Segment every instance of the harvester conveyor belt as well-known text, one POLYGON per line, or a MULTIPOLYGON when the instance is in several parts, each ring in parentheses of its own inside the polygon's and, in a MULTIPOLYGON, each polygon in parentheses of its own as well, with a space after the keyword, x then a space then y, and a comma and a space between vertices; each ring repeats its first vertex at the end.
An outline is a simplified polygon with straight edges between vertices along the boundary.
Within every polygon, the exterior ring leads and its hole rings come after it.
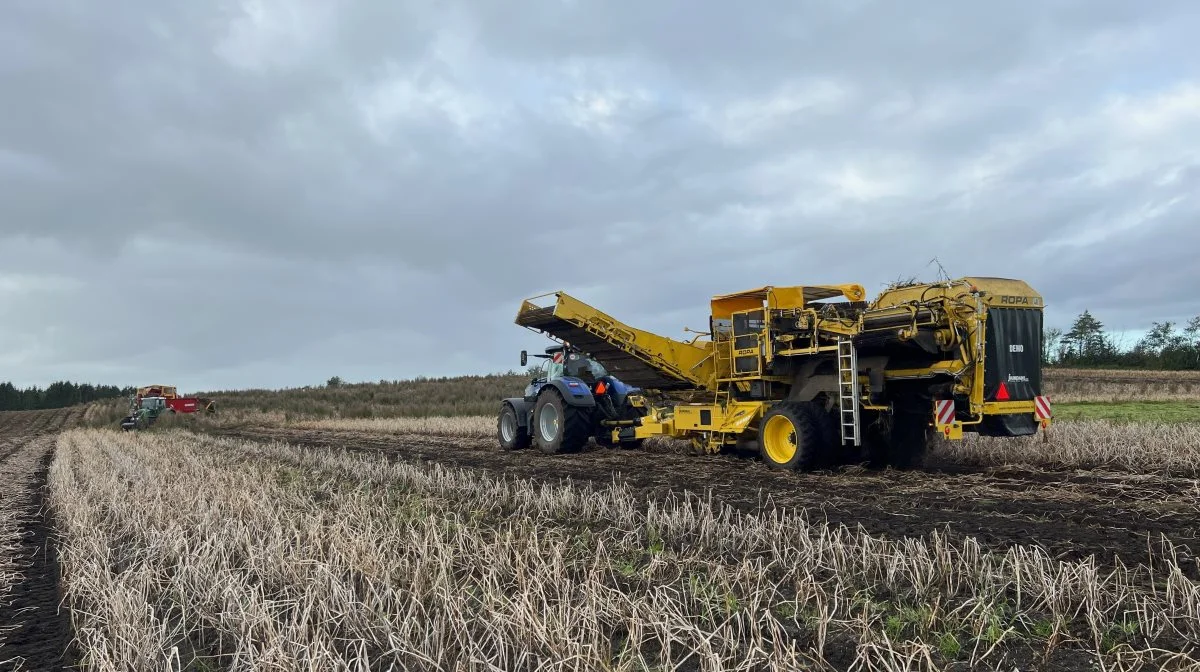
POLYGON ((548 334, 587 354, 605 367, 609 373, 631 386, 664 391, 694 389, 701 386, 712 370, 707 349, 630 327, 565 294, 559 293, 557 304, 547 307, 538 307, 526 302, 515 321, 519 325, 548 334))

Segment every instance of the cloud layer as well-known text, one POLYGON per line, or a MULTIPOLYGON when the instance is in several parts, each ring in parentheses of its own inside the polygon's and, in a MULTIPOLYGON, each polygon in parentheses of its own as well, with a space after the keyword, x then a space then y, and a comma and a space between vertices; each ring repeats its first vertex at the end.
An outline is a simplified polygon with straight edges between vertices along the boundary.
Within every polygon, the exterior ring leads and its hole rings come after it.
POLYGON ((1058 1, 1014 8, 949 2, 921 5, 870 2, 725 4, 545 1, 514 7, 490 3, 137 2, 115 7, 17 1, 0 27, 0 335, 0 377, 35 385, 61 377, 130 384, 159 379, 190 389, 316 384, 333 375, 360 380, 515 369, 517 350, 544 344, 511 322, 521 298, 561 287, 634 324, 675 336, 705 325, 708 296, 762 284, 861 282, 873 290, 898 277, 932 277, 934 256, 952 273, 1026 278, 1047 296, 1049 320, 1063 325, 1085 307, 1114 329, 1143 329, 1153 320, 1184 320, 1198 312, 1200 236, 1200 62, 1191 56, 1200 10, 1193 2, 1058 1))

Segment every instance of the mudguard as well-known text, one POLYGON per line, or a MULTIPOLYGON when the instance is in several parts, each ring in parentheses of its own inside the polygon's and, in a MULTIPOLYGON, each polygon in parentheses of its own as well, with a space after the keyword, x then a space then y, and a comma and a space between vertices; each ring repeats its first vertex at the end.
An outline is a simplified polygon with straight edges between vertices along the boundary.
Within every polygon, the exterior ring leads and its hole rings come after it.
POLYGON ((522 398, 516 398, 508 398, 502 400, 502 407, 505 405, 512 405, 516 414, 519 428, 528 428, 530 418, 534 404, 522 398))
POLYGON ((577 378, 563 376, 547 383, 547 386, 553 386, 560 394, 568 405, 579 407, 595 407, 596 403, 589 385, 577 378))
POLYGON ((640 391, 639 389, 628 385, 616 378, 610 375, 601 378, 605 383, 616 407, 621 409, 629 395, 640 391))

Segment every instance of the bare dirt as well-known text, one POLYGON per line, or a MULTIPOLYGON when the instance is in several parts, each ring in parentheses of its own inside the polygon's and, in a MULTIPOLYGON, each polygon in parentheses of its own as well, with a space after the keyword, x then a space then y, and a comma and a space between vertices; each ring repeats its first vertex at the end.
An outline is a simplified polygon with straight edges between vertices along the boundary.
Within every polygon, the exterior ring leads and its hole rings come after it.
POLYGON ((984 547, 1000 551, 1016 545, 1038 545, 1056 559, 1077 560, 1091 556, 1101 566, 1151 564, 1161 555, 1163 538, 1175 544, 1191 578, 1200 578, 1194 554, 1200 550, 1200 485, 1196 479, 1100 471, 1044 471, 1016 468, 977 470, 927 468, 908 471, 868 471, 859 467, 807 474, 772 471, 755 458, 726 455, 699 457, 643 451, 592 447, 579 454, 552 456, 530 449, 504 453, 494 440, 285 428, 213 429, 217 433, 258 441, 281 440, 298 445, 381 452, 401 461, 429 462, 550 482, 566 479, 605 485, 617 479, 646 497, 659 497, 684 490, 710 494, 714 502, 749 511, 774 506, 805 510, 810 518, 890 537, 923 536, 936 531, 955 537, 975 537, 984 547))
POLYGON ((46 482, 56 434, 80 420, 82 408, 47 411, 0 412, 0 512, 5 526, 14 526, 20 536, 18 548, 13 552, 21 577, 7 594, 0 594, 0 670, 58 670, 68 668, 76 662, 68 650, 72 637, 70 619, 65 610, 59 611, 60 590, 57 552, 52 516, 46 506, 46 482))

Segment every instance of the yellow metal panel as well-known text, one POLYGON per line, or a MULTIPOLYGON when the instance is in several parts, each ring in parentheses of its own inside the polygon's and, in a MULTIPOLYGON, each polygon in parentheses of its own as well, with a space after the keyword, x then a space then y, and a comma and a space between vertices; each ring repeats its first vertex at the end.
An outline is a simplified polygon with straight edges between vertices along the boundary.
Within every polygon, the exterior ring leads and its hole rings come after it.
POLYGON ((806 296, 805 287, 798 286, 794 287, 779 287, 773 288, 768 292, 767 301, 767 307, 773 310, 796 308, 804 308, 806 301, 806 296))
POLYGON ((964 277, 949 282, 921 284, 884 291, 875 301, 872 307, 883 308, 941 299, 974 301, 973 291, 978 290, 981 294, 981 302, 989 306, 1043 307, 1043 297, 1025 281, 1003 278, 981 277, 964 277))
POLYGON ((935 363, 928 368, 916 369, 895 369, 886 371, 884 375, 886 379, 898 379, 928 377, 935 374, 956 374, 967 367, 961 360, 946 360, 944 361, 935 363))
POLYGON ((734 312, 765 307, 778 310, 805 307, 807 303, 841 296, 853 301, 863 301, 866 295, 865 289, 860 284, 841 284, 837 285, 809 285, 777 287, 773 286, 765 286, 734 293, 714 296, 711 301, 712 316, 717 319, 729 319, 734 312))
POLYGON ((734 313, 763 307, 763 297, 735 295, 728 297, 716 297, 711 302, 711 314, 714 319, 731 319, 734 313))
POLYGON ((1034 401, 1017 401, 1013 402, 985 402, 983 405, 983 413, 986 415, 1003 415, 1008 414, 1035 413, 1036 410, 1034 401))
POLYGON ((676 430, 711 430, 714 426, 712 420, 714 416, 715 407, 711 405, 688 405, 686 406, 676 406, 674 410, 674 426, 676 430), (709 423, 706 424, 701 421, 701 412, 706 410, 709 414, 709 423))
POLYGON ((747 429, 750 424, 762 416, 765 411, 767 404, 763 402, 732 402, 727 406, 726 413, 721 420, 720 431, 726 433, 732 433, 739 434, 747 429))
POLYGON ((961 440, 963 437, 963 422, 956 421, 950 424, 936 424, 937 431, 947 440, 961 440))
POLYGON ((676 432, 695 431, 714 431, 724 433, 741 433, 755 420, 760 417, 766 404, 762 402, 732 402, 724 406, 709 404, 698 404, 678 405, 674 407, 674 428, 676 432), (709 423, 702 422, 702 416, 707 412, 709 423))

